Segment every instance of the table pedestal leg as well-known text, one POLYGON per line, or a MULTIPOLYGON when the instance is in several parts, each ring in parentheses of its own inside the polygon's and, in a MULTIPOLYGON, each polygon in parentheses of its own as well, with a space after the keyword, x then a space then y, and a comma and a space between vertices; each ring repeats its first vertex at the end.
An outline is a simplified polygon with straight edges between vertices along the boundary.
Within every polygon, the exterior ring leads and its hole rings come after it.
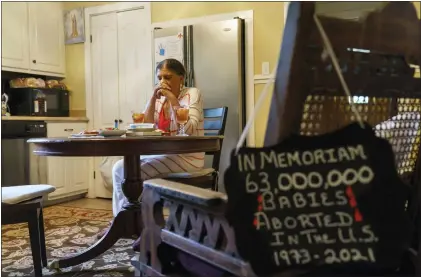
POLYGON ((122 190, 128 201, 128 202, 118 214, 112 223, 107 233, 95 244, 84 251, 74 256, 59 260, 55 260, 50 263, 49 268, 56 269, 78 265, 88 261, 100 255, 109 249, 121 238, 129 238, 135 235, 135 236, 139 237, 142 231, 141 216, 141 208, 139 198, 143 189, 143 183, 141 177, 140 162, 139 155, 124 156, 124 169, 125 179, 122 184, 122 190))

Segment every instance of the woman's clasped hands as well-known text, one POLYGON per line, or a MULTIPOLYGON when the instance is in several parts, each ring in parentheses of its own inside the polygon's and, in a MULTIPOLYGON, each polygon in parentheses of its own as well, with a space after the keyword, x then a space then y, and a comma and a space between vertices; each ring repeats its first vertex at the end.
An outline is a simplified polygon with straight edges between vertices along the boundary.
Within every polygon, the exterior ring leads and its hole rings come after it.
POLYGON ((157 84, 154 90, 154 96, 158 99, 162 97, 163 96, 168 97, 166 98, 173 96, 173 94, 171 90, 171 87, 168 82, 162 81, 161 82, 157 84))

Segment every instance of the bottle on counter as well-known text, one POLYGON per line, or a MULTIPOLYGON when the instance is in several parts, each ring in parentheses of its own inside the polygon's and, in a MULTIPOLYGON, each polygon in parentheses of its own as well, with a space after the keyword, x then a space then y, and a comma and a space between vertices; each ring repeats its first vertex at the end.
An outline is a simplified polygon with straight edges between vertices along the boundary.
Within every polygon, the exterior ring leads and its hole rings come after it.
POLYGON ((35 90, 36 96, 35 95, 34 106, 34 115, 37 116, 45 116, 47 113, 47 104, 46 95, 40 90, 35 90))

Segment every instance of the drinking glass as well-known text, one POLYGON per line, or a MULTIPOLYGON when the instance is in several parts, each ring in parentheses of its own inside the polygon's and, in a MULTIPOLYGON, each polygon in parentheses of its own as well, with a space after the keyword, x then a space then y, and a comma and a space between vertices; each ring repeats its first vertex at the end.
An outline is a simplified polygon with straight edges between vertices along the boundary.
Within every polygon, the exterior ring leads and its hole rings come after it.
POLYGON ((181 125, 180 126, 179 133, 176 135, 179 136, 188 136, 185 132, 185 124, 187 123, 189 116, 189 108, 186 106, 177 106, 179 107, 174 107, 176 120, 177 124, 181 125))
POLYGON ((140 113, 132 112, 132 115, 133 123, 144 123, 144 115, 145 117, 144 113, 140 113))

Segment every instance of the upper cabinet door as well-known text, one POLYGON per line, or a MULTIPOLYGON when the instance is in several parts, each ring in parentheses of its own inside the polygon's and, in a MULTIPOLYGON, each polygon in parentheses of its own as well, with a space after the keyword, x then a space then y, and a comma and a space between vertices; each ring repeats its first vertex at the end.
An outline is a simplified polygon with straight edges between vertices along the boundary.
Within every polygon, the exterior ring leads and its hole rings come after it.
POLYGON ((28 29, 28 5, 24 2, 2 2, 2 52, 1 50, 2 57, 2 67, 6 67, 26 69, 29 67, 29 52, 28 29))
POLYGON ((65 73, 64 37, 63 22, 63 11, 61 2, 29 2, 29 22, 30 52, 30 69, 33 70, 63 74, 65 73))

